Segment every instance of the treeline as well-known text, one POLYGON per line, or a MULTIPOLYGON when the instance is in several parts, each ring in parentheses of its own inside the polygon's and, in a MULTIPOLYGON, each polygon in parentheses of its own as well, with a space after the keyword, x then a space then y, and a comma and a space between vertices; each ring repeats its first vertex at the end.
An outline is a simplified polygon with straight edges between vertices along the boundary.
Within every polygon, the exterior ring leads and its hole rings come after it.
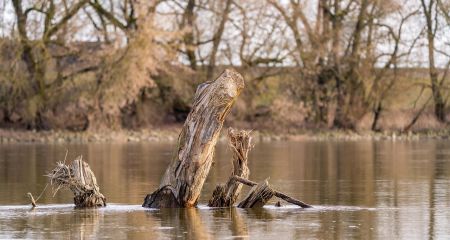
POLYGON ((190 103, 195 86, 200 82, 213 79, 225 66, 233 66, 243 73, 249 85, 242 101, 238 102, 231 120, 253 126, 333 127, 355 129, 361 120, 369 118, 368 129, 383 130, 381 120, 384 113, 392 109, 399 97, 409 91, 411 96, 406 100, 401 109, 413 112, 400 130, 409 130, 429 106, 437 122, 446 123, 449 93, 448 71, 450 60, 448 37, 450 33, 450 0, 444 0, 302 0, 157 0, 147 1, 125 0, 7 0, 2 2, 0 29, 0 125, 4 127, 16 127, 32 129, 65 129, 80 130, 106 128, 133 128, 183 120, 190 108, 190 103))

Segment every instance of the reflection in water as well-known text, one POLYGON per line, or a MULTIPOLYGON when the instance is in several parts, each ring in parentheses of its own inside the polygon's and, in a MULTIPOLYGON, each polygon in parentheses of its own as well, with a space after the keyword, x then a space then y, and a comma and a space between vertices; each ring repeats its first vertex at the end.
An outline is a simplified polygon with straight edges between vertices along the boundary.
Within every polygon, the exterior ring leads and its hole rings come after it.
POLYGON ((102 222, 103 218, 103 214, 99 214, 98 209, 83 209, 77 214, 72 215, 71 226, 75 226, 70 228, 70 237, 77 239, 91 239, 95 236, 99 236, 98 231, 99 233, 99 227, 102 222))
POLYGON ((185 239, 210 239, 212 238, 207 230, 207 226, 201 216, 198 210, 194 208, 188 209, 162 209, 159 211, 150 211, 146 214, 151 218, 158 219, 160 225, 160 229, 167 229, 168 235, 173 236, 179 237, 185 239))
POLYGON ((217 209, 213 210, 213 213, 214 219, 220 219, 220 218, 229 220, 230 221, 228 229, 232 232, 231 236, 235 238, 245 238, 249 236, 246 215, 242 213, 243 210, 235 208, 219 208, 221 209, 217 209))
MULTIPOLYGON (((0 238, 56 238, 87 239, 98 238, 166 239, 171 238, 205 239, 226 238, 289 239, 345 239, 352 238, 375 239, 450 238, 450 146, 450 142, 429 140, 404 142, 384 141, 365 141, 355 142, 323 141, 258 143, 249 155, 250 179, 257 181, 270 177, 270 184, 281 191, 315 205, 315 209, 305 210, 285 204, 282 208, 273 207, 274 200, 265 208, 256 210, 230 209, 209 209, 203 206, 197 209, 177 209, 147 210, 140 207, 144 196, 156 188, 173 152, 173 144, 161 143, 127 144, 54 145, 24 144, 0 145, 0 238), (43 175, 65 156, 65 148, 69 149, 69 160, 82 153, 96 174, 99 184, 109 203, 122 203, 122 205, 112 204, 102 209, 74 210, 72 203, 72 195, 68 192, 60 192, 53 199, 49 192, 42 197, 35 210, 29 212, 29 203, 24 194, 28 192, 38 195, 48 181, 43 175)), ((231 168, 229 151, 224 143, 217 148, 215 163, 205 185, 200 201, 206 204, 216 184, 227 179, 231 168)))

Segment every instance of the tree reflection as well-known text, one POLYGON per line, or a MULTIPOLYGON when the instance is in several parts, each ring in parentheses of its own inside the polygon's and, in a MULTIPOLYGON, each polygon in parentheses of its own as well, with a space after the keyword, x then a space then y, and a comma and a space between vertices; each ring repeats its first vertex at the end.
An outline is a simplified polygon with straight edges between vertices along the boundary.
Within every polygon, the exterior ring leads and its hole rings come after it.
POLYGON ((211 239, 208 229, 208 225, 203 221, 198 209, 194 208, 176 208, 172 209, 161 209, 158 211, 148 211, 147 216, 158 219, 160 222, 160 229, 167 229, 171 237, 181 237, 185 239, 211 239))
POLYGON ((91 239, 95 237, 100 237, 99 231, 100 225, 100 221, 103 222, 103 214, 99 214, 98 209, 84 209, 80 210, 76 210, 78 214, 72 214, 70 221, 70 239, 91 239))

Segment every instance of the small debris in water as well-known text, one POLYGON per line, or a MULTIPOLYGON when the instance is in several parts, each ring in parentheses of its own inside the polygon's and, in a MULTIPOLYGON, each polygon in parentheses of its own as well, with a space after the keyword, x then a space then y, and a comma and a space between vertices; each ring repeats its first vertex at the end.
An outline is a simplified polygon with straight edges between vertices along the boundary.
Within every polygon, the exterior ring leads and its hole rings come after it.
POLYGON ((35 208, 37 205, 35 200, 33 196, 29 191, 27 194, 27 195, 30 199, 32 207, 35 208))

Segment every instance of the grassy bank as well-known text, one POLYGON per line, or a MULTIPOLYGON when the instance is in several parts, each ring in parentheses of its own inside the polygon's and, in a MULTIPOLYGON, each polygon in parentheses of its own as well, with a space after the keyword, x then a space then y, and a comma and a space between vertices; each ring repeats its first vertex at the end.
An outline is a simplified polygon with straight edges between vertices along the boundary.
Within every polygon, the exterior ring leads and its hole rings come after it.
MULTIPOLYGON (((181 125, 176 126, 168 126, 159 128, 136 131, 123 130, 119 131, 85 132, 55 131, 36 131, 10 130, 0 129, 0 144, 15 143, 105 143, 168 142, 173 142, 177 140, 181 125)), ((359 132, 347 130, 309 130, 303 129, 295 132, 285 133, 277 133, 272 131, 262 130, 263 131, 254 130, 252 134, 254 141, 314 141, 337 140, 349 141, 366 140, 408 140, 431 139, 450 139, 450 129, 430 130, 402 133, 395 131, 376 132, 368 131, 363 131, 359 132)), ((226 135, 223 130, 220 141, 226 141, 226 135)))

